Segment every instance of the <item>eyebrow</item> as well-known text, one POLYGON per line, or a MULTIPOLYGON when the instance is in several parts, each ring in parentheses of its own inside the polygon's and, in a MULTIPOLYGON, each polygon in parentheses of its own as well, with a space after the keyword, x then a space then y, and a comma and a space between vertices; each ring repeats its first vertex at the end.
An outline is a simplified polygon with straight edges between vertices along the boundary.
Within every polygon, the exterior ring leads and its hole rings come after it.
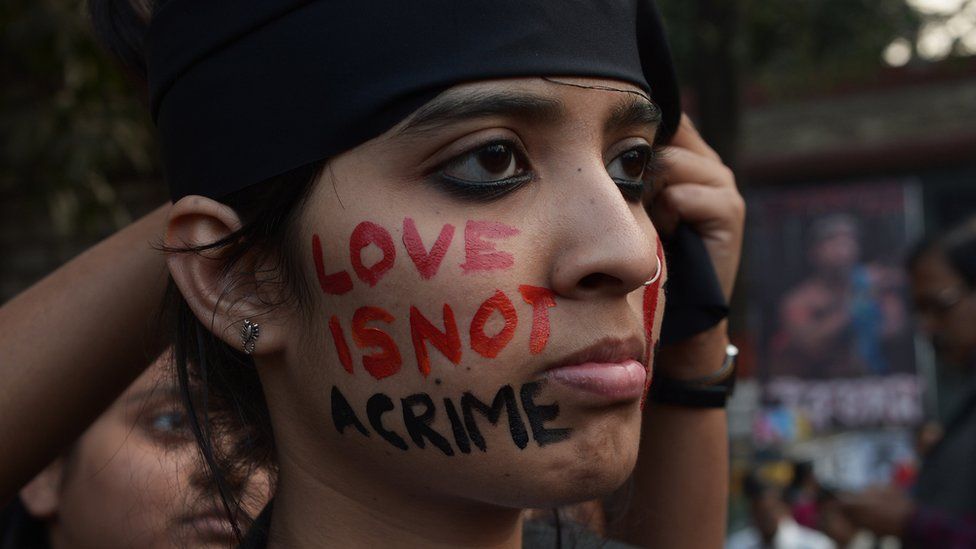
POLYGON ((613 133, 628 128, 645 126, 658 126, 662 119, 661 111, 655 104, 643 97, 631 97, 630 99, 615 106, 605 124, 604 129, 606 133, 613 133))
POLYGON ((508 116, 543 124, 554 124, 566 115, 566 109, 560 101, 531 94, 512 92, 468 92, 464 93, 448 93, 420 108, 396 133, 401 136, 414 136, 437 130, 446 126, 469 120, 497 116, 508 116))

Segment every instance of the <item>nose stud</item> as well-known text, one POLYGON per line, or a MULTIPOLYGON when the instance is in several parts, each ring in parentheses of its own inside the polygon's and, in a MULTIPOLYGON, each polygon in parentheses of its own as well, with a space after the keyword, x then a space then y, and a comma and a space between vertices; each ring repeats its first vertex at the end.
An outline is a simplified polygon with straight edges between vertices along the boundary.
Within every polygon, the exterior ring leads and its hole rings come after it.
POLYGON ((657 282, 661 275, 662 271, 662 261, 660 257, 661 256, 657 256, 657 268, 656 272, 652 278, 642 283, 643 287, 648 287, 657 282))

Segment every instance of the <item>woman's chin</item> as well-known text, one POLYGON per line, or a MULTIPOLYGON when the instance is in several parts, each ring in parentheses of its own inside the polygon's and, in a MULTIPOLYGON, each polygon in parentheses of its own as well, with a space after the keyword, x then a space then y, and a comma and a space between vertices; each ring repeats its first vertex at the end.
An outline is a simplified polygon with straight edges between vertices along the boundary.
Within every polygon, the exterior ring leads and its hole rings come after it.
POLYGON ((617 425, 615 429, 578 430, 574 432, 574 436, 558 445, 543 450, 544 460, 532 460, 536 466, 528 466, 504 475, 502 484, 508 484, 508 494, 515 497, 503 503, 508 506, 531 508, 546 508, 574 504, 610 495, 624 484, 630 477, 637 459, 639 424, 633 431, 627 426, 617 425))
POLYGON ((590 459, 581 459, 571 466, 565 467, 559 474, 560 479, 554 480, 550 489, 554 492, 551 497, 555 505, 566 505, 608 496, 622 486, 632 475, 637 456, 636 445, 633 452, 619 454, 614 456, 590 459))
POLYGON ((517 508, 535 508, 539 509, 565 506, 603 498, 612 494, 629 479, 633 469, 633 463, 602 463, 604 464, 579 465, 570 470, 564 470, 559 475, 541 476, 526 480, 525 484, 512 490, 510 494, 516 497, 500 502, 503 506, 517 508))

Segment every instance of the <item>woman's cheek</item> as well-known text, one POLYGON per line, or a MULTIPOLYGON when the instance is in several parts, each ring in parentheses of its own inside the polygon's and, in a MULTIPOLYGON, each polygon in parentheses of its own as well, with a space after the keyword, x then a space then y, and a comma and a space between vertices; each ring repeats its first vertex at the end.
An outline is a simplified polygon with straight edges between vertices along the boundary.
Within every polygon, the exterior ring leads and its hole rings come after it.
MULTIPOLYGON (((142 437, 132 436, 132 425, 103 416, 82 438, 78 446, 72 472, 65 485, 62 507, 62 526, 68 537, 80 546, 138 546, 142 547, 171 546, 175 539, 170 529, 170 520, 185 507, 189 485, 174 455, 166 452, 142 437)), ((187 463, 195 457, 192 449, 186 453, 187 463)))
POLYGON ((329 407, 334 433, 343 438, 381 439, 388 447, 405 451, 415 446, 448 456, 491 451, 492 446, 523 450, 532 442, 541 447, 568 439, 572 430, 559 426, 559 404, 546 399, 534 368, 522 367, 546 351, 552 331, 549 312, 558 305, 554 294, 519 256, 524 237, 518 227, 492 219, 466 219, 451 223, 422 223, 408 216, 394 222, 363 219, 339 234, 312 233, 306 241, 322 308, 311 326, 320 343, 323 357, 316 366, 327 369, 329 407))

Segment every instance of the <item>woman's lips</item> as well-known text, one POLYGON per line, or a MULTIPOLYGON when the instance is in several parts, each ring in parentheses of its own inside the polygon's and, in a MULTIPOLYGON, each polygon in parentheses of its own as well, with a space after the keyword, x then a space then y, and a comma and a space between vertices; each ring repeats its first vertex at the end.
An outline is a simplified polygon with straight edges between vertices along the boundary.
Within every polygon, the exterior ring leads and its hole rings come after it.
POLYGON ((639 400, 643 395, 646 380, 649 372, 641 362, 633 359, 627 359, 617 362, 588 362, 554 368, 546 371, 546 377, 555 382, 579 391, 598 400, 610 403, 622 401, 639 400))

